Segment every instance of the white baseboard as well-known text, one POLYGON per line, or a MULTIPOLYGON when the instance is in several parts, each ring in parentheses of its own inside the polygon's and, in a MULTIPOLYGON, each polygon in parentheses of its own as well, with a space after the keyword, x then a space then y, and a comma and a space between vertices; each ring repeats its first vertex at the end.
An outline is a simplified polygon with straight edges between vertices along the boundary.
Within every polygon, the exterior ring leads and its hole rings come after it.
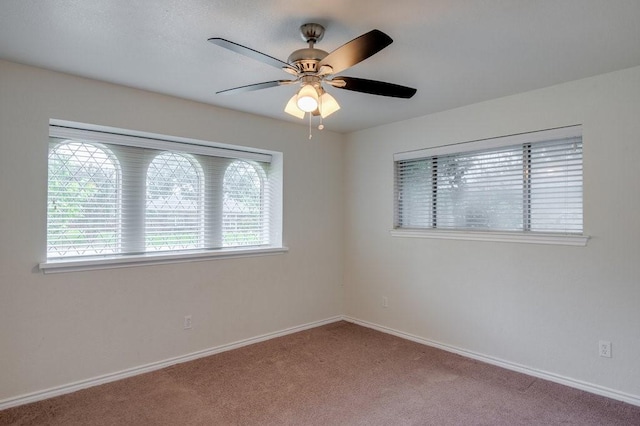
POLYGON ((343 316, 336 316, 327 319, 296 326, 227 344, 148 364, 76 382, 10 398, 0 401, 0 410, 30 403, 77 391, 83 389, 115 381, 164 368, 177 364, 186 362, 260 342, 343 320, 343 316))
POLYGON ((415 342, 440 349, 500 367, 571 387, 602 396, 621 401, 640 407, 640 396, 630 394, 582 381, 537 369, 470 351, 427 339, 373 323, 343 315, 342 319, 346 321, 415 342))
POLYGON ((571 387, 634 405, 640 406, 640 396, 630 394, 540 370, 452 346, 424 338, 366 321, 347 316, 336 316, 330 318, 301 325, 219 346, 168 359, 76 382, 7 399, 0 401, 0 410, 39 401, 61 395, 168 367, 177 364, 186 362, 260 342, 294 333, 343 320, 408 340, 454 353, 500 367, 571 387))

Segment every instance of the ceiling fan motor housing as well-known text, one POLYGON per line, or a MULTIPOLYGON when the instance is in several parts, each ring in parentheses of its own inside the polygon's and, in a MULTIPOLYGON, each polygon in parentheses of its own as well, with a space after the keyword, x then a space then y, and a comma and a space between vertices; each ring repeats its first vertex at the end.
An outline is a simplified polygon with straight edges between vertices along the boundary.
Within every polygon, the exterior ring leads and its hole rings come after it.
POLYGON ((328 52, 320 49, 312 48, 305 48, 294 51, 288 58, 288 63, 298 68, 304 73, 316 73, 318 70, 317 64, 328 55, 328 52))

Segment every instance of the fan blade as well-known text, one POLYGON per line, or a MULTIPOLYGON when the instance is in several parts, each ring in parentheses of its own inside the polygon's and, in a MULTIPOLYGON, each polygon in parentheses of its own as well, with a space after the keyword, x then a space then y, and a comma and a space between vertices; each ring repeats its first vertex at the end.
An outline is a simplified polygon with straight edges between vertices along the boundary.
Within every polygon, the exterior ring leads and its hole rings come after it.
POLYGON ((343 76, 339 76, 325 82, 335 87, 353 91, 390 97, 404 98, 407 99, 412 97, 417 91, 417 89, 412 88, 391 83, 343 76))
POLYGON ((285 68, 294 71, 294 76, 298 71, 296 68, 285 62, 258 51, 231 41, 220 38, 211 38, 207 40, 212 43, 225 48, 234 52, 259 61, 264 63, 281 69, 285 68))
POLYGON ((237 87, 216 92, 216 94, 225 94, 238 93, 259 90, 277 86, 284 85, 292 84, 296 82, 295 80, 275 80, 277 81, 272 81, 253 84, 237 87))
POLYGON ((333 51, 318 64, 318 68, 327 65, 333 67, 333 73, 338 73, 364 60, 390 45, 393 41, 387 34, 375 29, 354 39, 333 51))

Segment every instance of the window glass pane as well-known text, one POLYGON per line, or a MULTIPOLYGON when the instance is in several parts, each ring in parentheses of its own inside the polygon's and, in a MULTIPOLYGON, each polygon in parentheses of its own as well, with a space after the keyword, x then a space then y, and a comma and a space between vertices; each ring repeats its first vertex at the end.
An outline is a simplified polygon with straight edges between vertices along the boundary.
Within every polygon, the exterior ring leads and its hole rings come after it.
POLYGON ((414 160, 398 162, 396 166, 396 196, 397 200, 396 209, 396 226, 407 228, 427 228, 432 226, 433 173, 432 160, 414 160))
POLYGON ((146 250, 151 251, 191 249, 202 247, 203 217, 202 173, 197 163, 190 155, 170 152, 166 152, 156 156, 148 167, 146 179, 146 211, 145 232, 146 250))
POLYGON ((578 140, 570 144, 554 142, 538 145, 532 148, 531 153, 531 229, 535 231, 550 232, 581 233, 583 229, 582 198, 582 143, 578 140))
POLYGON ((116 253, 119 249, 119 218, 118 209, 119 175, 118 165, 112 153, 105 147, 94 144, 78 142, 53 142, 49 156, 47 231, 47 258, 69 256, 78 256, 116 253))
POLYGON ((227 168, 224 176, 223 189, 223 223, 222 227, 223 243, 225 247, 265 244, 265 232, 263 220, 264 212, 263 178, 258 168, 248 162, 239 160, 231 163, 227 168))
POLYGON ((437 159, 437 228, 512 230, 523 230, 523 210, 522 149, 510 149, 496 152, 449 156, 437 159))

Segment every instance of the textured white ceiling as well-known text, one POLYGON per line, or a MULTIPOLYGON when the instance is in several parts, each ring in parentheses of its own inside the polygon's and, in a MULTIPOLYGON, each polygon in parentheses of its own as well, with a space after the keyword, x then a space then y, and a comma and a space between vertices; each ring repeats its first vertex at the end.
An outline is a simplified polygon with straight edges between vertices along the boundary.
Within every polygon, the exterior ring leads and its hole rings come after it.
POLYGON ((296 0, 0 0, 0 58, 171 95, 284 120, 298 121, 283 112, 284 105, 297 87, 285 86, 233 95, 215 95, 216 90, 289 77, 284 72, 206 42, 209 37, 223 37, 283 60, 294 50, 305 47, 297 28, 305 22, 318 22, 328 30, 317 47, 329 52, 375 27, 391 36, 395 42, 379 53, 340 74, 384 81, 418 88, 417 94, 410 100, 388 98, 329 88, 343 108, 325 121, 326 129, 348 132, 624 68, 640 65, 640 0, 330 0, 314 1, 296 0))

